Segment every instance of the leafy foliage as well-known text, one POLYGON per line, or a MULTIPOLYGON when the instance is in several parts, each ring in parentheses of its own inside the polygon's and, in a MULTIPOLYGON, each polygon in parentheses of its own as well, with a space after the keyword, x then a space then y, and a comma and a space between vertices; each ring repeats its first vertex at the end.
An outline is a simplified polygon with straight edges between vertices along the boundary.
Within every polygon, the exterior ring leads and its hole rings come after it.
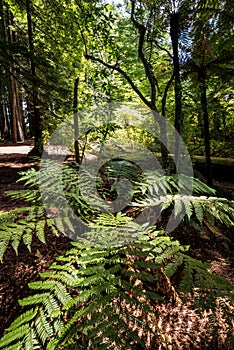
MULTIPOLYGON (((23 198, 28 206, 0 214, 0 259, 2 260, 8 245, 12 245, 17 254, 21 240, 30 250, 34 233, 42 242, 46 241, 45 231, 48 226, 56 234, 65 234, 79 242, 75 217, 80 218, 84 226, 84 232, 81 243, 73 243, 74 247, 52 265, 50 270, 42 275, 42 279, 29 285, 36 292, 20 302, 27 310, 13 322, 0 342, 0 347, 7 349, 69 349, 73 348, 96 349, 126 349, 145 348, 145 334, 149 334, 152 339, 163 336, 157 328, 157 315, 154 307, 157 302, 171 298, 178 303, 178 295, 171 281, 175 277, 179 279, 179 289, 185 293, 197 292, 205 307, 214 309, 219 305, 227 321, 229 335, 233 331, 228 310, 223 300, 233 297, 230 284, 206 272, 209 265, 193 259, 186 255, 187 248, 167 235, 165 224, 162 232, 157 231, 157 219, 163 214, 178 222, 184 218, 185 222, 199 228, 205 218, 214 225, 216 220, 226 225, 234 225, 234 202, 215 197, 214 191, 199 181, 191 178, 164 175, 157 173, 142 174, 134 164, 120 160, 102 167, 97 180, 92 170, 80 172, 77 166, 60 165, 49 161, 39 172, 32 169, 21 177, 29 189, 8 193, 14 198, 23 198), (111 204, 121 194, 128 205, 119 212, 111 204), (144 224, 137 223, 141 213, 145 213, 144 224), (193 194, 188 193, 188 187, 193 181, 193 194), (132 186, 126 192, 126 184, 131 182, 132 186), (92 185, 97 182, 96 192, 92 185)), ((233 92, 230 88, 233 60, 230 50, 233 46, 232 7, 229 0, 220 4, 216 1, 191 3, 131 1, 132 9, 121 14, 115 7, 99 1, 54 1, 45 3, 31 2, 31 13, 27 13, 26 3, 9 0, 1 5, 2 29, 4 33, 4 21, 12 16, 12 23, 8 23, 7 33, 14 36, 14 42, 9 41, 1 48, 3 68, 1 72, 2 81, 1 98, 3 102, 2 125, 8 123, 10 107, 7 96, 10 92, 8 76, 21 82, 21 95, 17 93, 17 99, 24 101, 31 99, 32 86, 35 81, 39 91, 41 108, 45 111, 44 126, 44 137, 48 137, 57 122, 70 108, 70 96, 74 78, 79 74, 79 101, 81 106, 90 105, 91 101, 116 100, 134 100, 133 91, 148 107, 166 112, 171 116, 176 105, 171 87, 174 78, 173 74, 171 47, 167 40, 171 32, 169 19, 178 14, 180 31, 179 45, 182 81, 184 100, 182 114, 186 116, 184 124, 188 139, 194 138, 194 147, 203 140, 203 129, 201 123, 202 106, 198 108, 197 78, 192 76, 198 69, 201 63, 206 65, 208 76, 206 80, 213 135, 223 141, 232 136, 233 92), (26 17, 32 17, 35 48, 29 50, 29 33, 26 28, 26 17), (98 70, 89 62, 85 62, 81 54, 84 50, 87 58, 96 62, 98 70), (30 68, 35 62, 37 74, 30 74, 30 68), (130 84, 131 89, 126 89, 125 80, 130 84)), ((113 125, 99 127, 88 132, 89 136, 104 142, 119 126, 113 125)), ((215 311, 210 325, 215 325, 215 311)))
MULTIPOLYGON (((23 173, 20 181, 24 181, 29 188, 21 191, 9 191, 8 194, 13 198, 22 198, 29 206, 19 209, 0 214, 0 219, 2 223, 0 230, 0 255, 1 261, 8 245, 11 244, 17 253, 19 244, 22 240, 30 250, 33 232, 43 242, 45 242, 45 227, 50 227, 56 235, 60 232, 77 240, 76 232, 77 226, 73 214, 80 219, 86 225, 84 230, 89 231, 93 227, 102 231, 101 235, 90 234, 88 239, 97 242, 105 244, 109 243, 113 245, 115 240, 120 245, 135 239, 148 225, 157 225, 157 218, 166 210, 174 220, 183 219, 198 229, 205 218, 214 225, 216 220, 228 226, 233 225, 234 209, 234 202, 223 198, 213 197, 215 191, 197 179, 187 178, 181 175, 168 176, 156 173, 139 174, 139 169, 133 164, 121 160, 107 166, 99 177, 97 187, 102 196, 93 190, 93 184, 97 181, 94 173, 86 171, 80 172, 75 164, 71 165, 57 164, 52 161, 46 161, 39 173, 33 168, 23 173), (113 201, 116 195, 113 191, 123 178, 131 182, 130 194, 132 198, 124 212, 115 213, 106 198, 113 201), (138 216, 142 212, 147 214, 143 225, 136 224, 138 216), (193 183, 193 195, 186 195, 187 189, 193 183), (65 208, 64 203, 68 205, 72 212, 65 208), (88 204, 85 202, 88 197, 88 204)), ((127 192, 126 186, 122 189, 127 192)))
MULTIPOLYGON (((146 339, 150 339, 150 347, 157 340, 163 339, 163 335, 157 326, 158 316, 155 307, 157 303, 171 300, 175 303, 181 303, 178 290, 186 295, 196 292, 201 308, 212 309, 215 316, 218 300, 233 300, 232 286, 226 281, 208 272, 210 265, 189 257, 186 253, 189 249, 147 222, 141 225, 135 221, 139 208, 160 206, 160 210, 174 209, 174 215, 181 215, 183 209, 188 221, 196 220, 201 223, 205 215, 209 220, 209 215, 227 224, 233 224, 233 202, 213 197, 195 195, 199 193, 214 194, 212 189, 194 179, 194 197, 176 194, 179 188, 178 178, 174 176, 166 176, 155 174, 140 177, 141 182, 137 182, 133 172, 139 170, 124 163, 105 169, 105 179, 124 178, 131 179, 133 183, 133 194, 138 202, 132 204, 132 215, 122 212, 104 212, 105 203, 93 211, 86 204, 79 187, 77 165, 61 165, 62 182, 57 181, 52 168, 53 162, 48 162, 46 167, 42 168, 41 181, 37 171, 32 169, 22 174, 22 179, 32 189, 9 193, 14 198, 24 198, 30 206, 1 214, 4 232, 1 228, 1 254, 3 255, 8 244, 12 244, 16 253, 21 239, 30 250, 33 231, 42 242, 46 242, 45 229, 49 225, 55 234, 67 234, 68 229, 76 230, 66 211, 53 218, 50 209, 58 207, 60 200, 58 193, 67 199, 71 208, 87 222, 88 229, 81 237, 77 236, 72 248, 54 262, 48 271, 41 274, 41 279, 29 284, 34 293, 19 302, 26 310, 10 326, 0 341, 0 349, 65 349, 76 348, 105 349, 124 349, 147 348, 146 339), (47 188, 46 196, 50 199, 51 208, 46 208, 38 184, 47 188), (178 291, 172 282, 174 277, 177 281, 178 291)), ((83 178, 88 193, 92 196, 92 174, 88 173, 83 178)), ((229 335, 233 330, 227 308, 223 307, 223 314, 229 326, 229 335)))
POLYGON ((154 304, 161 300, 174 297, 175 293, 170 281, 166 276, 172 276, 179 266, 183 266, 183 273, 180 284, 180 289, 189 294, 195 286, 208 294, 212 293, 215 297, 220 296, 232 289, 229 283, 208 273, 206 269, 210 265, 193 259, 184 254, 188 248, 181 246, 179 242, 163 235, 163 232, 153 231, 142 234, 139 240, 128 246, 114 248, 88 247, 81 243, 73 243, 74 247, 63 256, 59 257, 52 265, 49 271, 41 274, 42 280, 28 284, 37 293, 20 301, 20 305, 28 307, 27 311, 13 322, 5 336, 0 340, 0 348, 7 348, 15 342, 15 349, 19 346, 25 349, 29 349, 29 344, 33 344, 32 349, 37 349, 41 343, 48 349, 68 349, 78 343, 80 348, 103 349, 117 348, 122 349, 134 349, 137 344, 143 349, 145 340, 141 330, 150 334, 151 339, 161 336, 156 325, 157 315, 154 310, 154 304))

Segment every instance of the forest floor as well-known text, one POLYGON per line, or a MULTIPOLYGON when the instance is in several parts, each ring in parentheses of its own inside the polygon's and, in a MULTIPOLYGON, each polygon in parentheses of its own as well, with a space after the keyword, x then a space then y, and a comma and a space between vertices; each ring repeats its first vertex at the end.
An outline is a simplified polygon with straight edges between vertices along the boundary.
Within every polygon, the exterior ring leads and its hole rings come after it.
MULTIPOLYGON (((56 237, 49 232, 47 234, 46 245, 34 238, 31 252, 21 243, 18 256, 15 252, 10 246, 5 253, 3 262, 0 265, 0 336, 4 333, 4 329, 8 327, 13 320, 21 313, 22 309, 18 304, 17 300, 29 295, 31 292, 28 286, 28 283, 37 279, 40 273, 46 270, 50 265, 56 256, 64 253, 70 246, 70 242, 68 238, 64 237, 56 237)), ((217 342, 213 343, 209 343, 211 338, 210 333, 206 331, 209 327, 209 318, 207 313, 199 317, 192 306, 188 304, 181 307, 169 303, 158 306, 160 315, 159 320, 161 329, 164 335, 156 349, 232 349, 226 341, 226 328, 220 317, 220 328, 217 342), (162 339, 170 345, 164 348, 162 339)), ((221 227, 216 230, 212 230, 209 226, 204 226, 200 233, 188 228, 181 231, 177 230, 175 234, 182 244, 190 245, 190 255, 201 260, 211 263, 211 272, 227 279, 234 285, 234 257, 233 230, 221 227)), ((5 194, 6 191, 22 189, 24 184, 16 182, 19 178, 19 172, 24 171, 34 165, 28 161, 28 159, 26 155, 31 148, 31 144, 13 146, 9 144, 0 145, 0 212, 19 207, 25 204, 20 200, 16 200, 12 201, 10 197, 5 194)), ((216 185, 226 188, 234 194, 234 182, 220 182, 216 185)))

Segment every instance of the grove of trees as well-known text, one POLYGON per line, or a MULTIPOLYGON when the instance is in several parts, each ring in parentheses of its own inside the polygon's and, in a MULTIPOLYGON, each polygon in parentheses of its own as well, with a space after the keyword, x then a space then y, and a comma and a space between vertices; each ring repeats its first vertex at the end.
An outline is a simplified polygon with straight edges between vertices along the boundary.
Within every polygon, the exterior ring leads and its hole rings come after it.
MULTIPOLYGON (((79 77, 79 109, 89 106, 96 100, 121 102, 138 101, 167 118, 181 134, 191 152, 206 156, 208 182, 211 183, 210 164, 210 157, 230 155, 233 130, 233 9, 231 1, 217 2, 212 0, 195 2, 187 1, 128 1, 124 3, 99 1, 1 1, 1 122, 0 127, 2 140, 22 141, 27 138, 34 138, 35 142, 34 154, 42 153, 42 144, 51 132, 73 109, 73 92, 75 81, 79 77)), ((166 150, 162 147, 163 158, 166 164, 166 150)))

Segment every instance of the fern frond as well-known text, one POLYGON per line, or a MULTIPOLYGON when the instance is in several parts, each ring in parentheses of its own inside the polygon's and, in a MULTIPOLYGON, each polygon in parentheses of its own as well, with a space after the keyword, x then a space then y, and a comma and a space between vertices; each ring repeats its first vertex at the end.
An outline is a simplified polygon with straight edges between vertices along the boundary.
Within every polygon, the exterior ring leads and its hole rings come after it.
POLYGON ((36 231, 37 238, 43 243, 45 243, 45 229, 46 221, 44 220, 39 220, 41 221, 37 221, 35 229, 36 231))
POLYGON ((158 208, 162 212, 169 207, 172 207, 172 212, 175 217, 183 218, 184 216, 190 221, 194 218, 200 223, 202 222, 205 216, 214 226, 215 222, 215 219, 228 226, 234 225, 234 202, 223 198, 211 197, 200 196, 200 197, 193 196, 175 195, 168 195, 165 197, 161 197, 155 198, 149 197, 136 203, 132 203, 133 206, 144 208, 150 207, 154 208, 158 208))
MULTIPOLYGON (((56 208, 62 198, 67 200, 74 213, 85 220, 91 229, 73 244, 73 248, 58 257, 47 272, 41 274, 41 280, 29 284, 33 294, 18 302, 28 310, 14 321, 0 341, 0 348, 11 349, 69 349, 78 344, 81 349, 134 349, 138 347, 144 348, 144 330, 155 336, 155 328, 152 322, 147 322, 148 315, 157 323, 155 303, 166 298, 168 291, 161 286, 173 276, 180 280, 179 288, 185 294, 195 291, 200 295, 205 294, 204 307, 210 308, 212 303, 216 304, 217 298, 224 297, 233 300, 232 288, 228 282, 208 272, 209 264, 193 259, 186 254, 188 248, 147 223, 139 225, 132 218, 121 212, 114 214, 100 210, 106 208, 105 204, 92 210, 82 197, 81 180, 94 202, 97 197, 91 192, 94 179, 92 172, 78 174, 78 168, 74 166, 58 165, 62 179, 59 183, 54 175, 53 162, 48 161, 43 166, 39 175, 36 170, 24 173, 22 179, 30 186, 42 186, 46 197, 50 199, 51 208, 56 208), (178 268, 180 272, 177 277, 178 268)), ((227 225, 232 225, 234 221, 234 202, 209 196, 214 191, 195 179, 193 185, 194 195, 186 195, 193 179, 184 177, 182 184, 178 176, 167 176, 150 173, 140 178, 135 175, 139 168, 120 163, 106 169, 106 173, 112 180, 115 176, 127 178, 133 182, 134 194, 134 203, 130 203, 135 210, 154 207, 160 211, 171 210, 178 219, 184 216, 190 221, 201 223, 208 216, 216 219, 227 225), (206 194, 196 197, 196 193, 206 194)), ((73 223, 66 212, 62 215, 49 216, 37 190, 24 191, 20 194, 31 206, 18 211, 0 214, 1 225, 0 232, 0 255, 1 259, 9 243, 17 251, 21 239, 30 250, 34 230, 41 241, 45 242, 45 231, 48 226, 56 234, 75 230, 73 223)), ((11 193, 14 199, 18 197, 17 193, 11 193)))
POLYGON ((24 342, 24 349, 27 350, 40 350, 41 347, 38 341, 35 331, 33 329, 29 329, 31 330, 25 335, 24 342))
POLYGON ((214 297, 227 293, 231 293, 229 284, 225 284, 218 278, 213 276, 206 271, 209 265, 191 258, 184 254, 187 248, 182 246, 171 238, 163 235, 163 232, 146 232, 144 239, 140 238, 129 246, 107 248, 84 246, 78 242, 74 243, 74 247, 52 265, 50 271, 42 274, 43 281, 32 282, 29 286, 38 293, 19 302, 24 306, 31 306, 31 310, 13 324, 10 329, 9 338, 3 338, 5 343, 10 345, 19 339, 28 344, 44 344, 48 342, 48 349, 69 348, 69 344, 75 344, 79 338, 80 345, 85 347, 88 343, 90 348, 109 346, 118 344, 120 349, 133 348, 137 344, 143 346, 144 342, 135 330, 139 327, 153 333, 149 323, 145 325, 142 319, 143 315, 152 314, 152 317, 157 317, 153 306, 156 300, 161 300, 162 296, 152 287, 157 285, 157 275, 151 272, 163 269, 168 276, 175 274, 179 266, 183 266, 183 273, 180 285, 181 290, 186 293, 190 293, 194 287, 207 292, 212 291, 214 297), (18 335, 21 325, 26 325, 22 332, 18 335), (69 273, 73 276, 69 281, 66 277, 69 273), (128 310, 137 310, 134 315, 128 310), (62 320, 66 315, 66 323, 62 320))
POLYGON ((45 302, 46 298, 49 297, 50 293, 48 292, 49 293, 37 294, 33 295, 25 298, 21 300, 19 300, 19 304, 22 306, 33 305, 39 304, 43 302, 45 302))
MULTIPOLYGON (((4 348, 8 349, 8 346, 13 342, 16 340, 22 339, 26 334, 30 332, 30 328, 29 324, 23 324, 9 332, 10 333, 6 333, 0 340, 0 348, 4 348)), ((18 344, 15 345, 18 346, 18 344)))
POLYGON ((30 321, 36 316, 38 310, 36 307, 35 309, 31 309, 27 311, 21 315, 14 321, 11 323, 10 327, 7 328, 7 331, 12 331, 17 328, 26 323, 30 321))
POLYGON ((46 344, 45 343, 48 338, 52 338, 54 333, 53 330, 52 326, 50 324, 47 319, 43 309, 40 309, 39 314, 35 322, 35 328, 37 332, 42 343, 42 344, 46 344))
POLYGON ((196 178, 194 178, 193 181, 193 188, 194 194, 201 194, 214 195, 216 192, 216 190, 210 187, 203 182, 196 178))

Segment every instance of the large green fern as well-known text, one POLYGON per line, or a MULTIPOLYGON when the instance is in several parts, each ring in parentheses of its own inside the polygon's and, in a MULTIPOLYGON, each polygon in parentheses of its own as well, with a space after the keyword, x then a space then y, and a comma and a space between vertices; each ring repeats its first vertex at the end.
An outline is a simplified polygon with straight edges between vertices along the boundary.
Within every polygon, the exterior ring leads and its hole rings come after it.
MULTIPOLYGON (((79 170, 76 165, 58 165, 62 180, 55 177, 50 160, 39 174, 34 168, 24 173, 21 179, 29 187, 24 190, 8 193, 14 198, 23 198, 28 205, 25 207, 0 214, 0 254, 1 260, 7 247, 10 243, 17 253, 21 240, 30 249, 34 231, 41 242, 46 242, 45 230, 47 226, 56 234, 74 232, 74 247, 54 262, 48 272, 41 274, 41 280, 31 283, 32 295, 19 302, 27 310, 13 322, 0 341, 0 348, 5 349, 112 349, 121 349, 152 348, 155 340, 163 336, 157 326, 158 320, 154 305, 161 301, 165 302, 170 298, 178 303, 178 294, 176 288, 186 294, 196 291, 198 299, 203 308, 213 307, 214 313, 218 300, 228 300, 229 304, 233 298, 232 287, 229 283, 207 272, 210 265, 191 258, 185 253, 188 249, 161 231, 156 230, 157 221, 150 225, 150 218, 142 224, 137 223, 137 216, 143 211, 152 208, 160 213, 168 209, 168 216, 184 218, 189 222, 201 224, 204 218, 208 219, 214 224, 214 220, 218 220, 227 225, 232 225, 234 220, 234 202, 214 197, 214 191, 200 181, 189 178, 182 182, 183 187, 177 176, 165 176, 161 174, 149 173, 146 178, 140 173, 140 180, 134 173, 137 169, 128 164, 125 170, 123 164, 107 167, 99 180, 99 190, 104 186, 102 181, 115 181, 115 175, 119 178, 126 178, 133 182, 133 200, 123 212, 111 212, 105 201, 91 209, 83 197, 80 188, 79 170), (76 235, 76 227, 67 212, 58 209, 61 204, 61 198, 67 201, 75 216, 79 216, 87 226, 82 237, 76 235), (193 181, 193 195, 188 195, 186 185, 193 181), (171 280, 176 275, 177 286, 172 285, 171 280), (145 337, 150 341, 149 347, 145 337), (40 189, 44 186, 42 195, 40 189)), ((82 182, 94 203, 100 194, 93 192, 94 175, 90 172, 83 172, 82 182)), ((232 334, 232 326, 227 309, 223 308, 229 327, 229 333, 232 334)))
MULTIPOLYGON (((96 180, 95 174, 85 171, 80 173, 79 168, 75 165, 56 164, 51 161, 46 161, 39 173, 33 168, 23 173, 20 181, 24 181, 28 189, 8 192, 12 198, 22 198, 27 202, 28 207, 6 213, 0 213, 0 257, 1 261, 8 245, 12 244, 16 252, 21 239, 30 248, 34 230, 39 239, 44 242, 45 240, 43 229, 47 224, 56 234, 60 232, 76 240, 77 236, 77 225, 76 218, 80 218, 80 226, 84 225, 84 231, 88 231, 87 227, 96 225, 99 227, 101 222, 105 223, 106 217, 109 222, 114 216, 115 226, 119 226, 114 235, 114 230, 104 235, 102 242, 105 244, 105 238, 110 237, 109 242, 119 241, 120 245, 136 237, 140 226, 134 229, 132 222, 129 228, 126 217, 120 213, 107 216, 103 213, 111 213, 111 205, 99 197, 99 193, 93 191, 93 184, 96 180), (85 187, 86 199, 79 186, 85 187), (122 219, 125 224, 117 224, 118 218, 122 219), (85 202, 88 197, 88 204, 85 202)), ((147 173, 146 177, 140 174, 141 183, 137 179, 138 168, 128 162, 120 161, 119 165, 108 166, 105 170, 105 176, 112 181, 115 174, 116 179, 125 178, 133 182, 132 199, 125 210, 126 214, 138 222, 139 213, 145 212, 144 224, 157 225, 157 219, 163 211, 167 210, 170 221, 163 229, 170 229, 170 222, 179 222, 184 218, 198 229, 205 218, 215 225, 215 219, 226 225, 233 225, 234 219, 234 202, 226 199, 214 197, 215 191, 196 179, 187 178, 182 176, 166 176, 159 173, 147 173), (193 195, 187 195, 188 188, 193 183, 193 195)), ((94 237, 95 243, 97 237, 94 237)))
POLYGON ((144 336, 149 333, 152 343, 154 338, 163 336, 157 328, 157 316, 154 306, 159 300, 166 300, 167 295, 162 292, 164 288, 158 286, 157 282, 160 281, 160 274, 170 276, 177 272, 178 266, 183 266, 183 273, 180 283, 181 290, 188 293, 195 287, 208 294, 212 292, 215 297, 226 295, 232 296, 229 283, 208 273, 206 269, 209 265, 185 256, 186 247, 157 231, 143 233, 139 239, 129 246, 113 248, 85 247, 83 243, 73 243, 74 247, 63 256, 59 257, 52 265, 49 271, 41 274, 42 280, 28 284, 36 293, 20 301, 21 305, 27 307, 27 311, 13 322, 0 342, 0 348, 7 349, 39 349, 42 345, 47 349, 68 349, 79 343, 79 348, 100 349, 133 349, 140 345, 142 349, 146 348, 144 336))
POLYGON ((155 212, 162 214, 165 210, 169 211, 169 222, 165 228, 170 230, 170 222, 176 221, 179 222, 184 219, 189 223, 199 230, 199 224, 200 226, 205 218, 213 225, 215 225, 215 219, 228 226, 232 226, 234 223, 234 202, 223 198, 214 197, 215 190, 211 188, 197 179, 185 178, 187 177, 180 175, 168 176, 152 173, 147 174, 147 182, 142 184, 142 189, 139 185, 142 195, 130 204, 135 207, 147 212, 147 208, 152 208, 151 212, 155 212), (191 191, 187 186, 189 186, 193 185, 193 193, 186 194, 191 191))

